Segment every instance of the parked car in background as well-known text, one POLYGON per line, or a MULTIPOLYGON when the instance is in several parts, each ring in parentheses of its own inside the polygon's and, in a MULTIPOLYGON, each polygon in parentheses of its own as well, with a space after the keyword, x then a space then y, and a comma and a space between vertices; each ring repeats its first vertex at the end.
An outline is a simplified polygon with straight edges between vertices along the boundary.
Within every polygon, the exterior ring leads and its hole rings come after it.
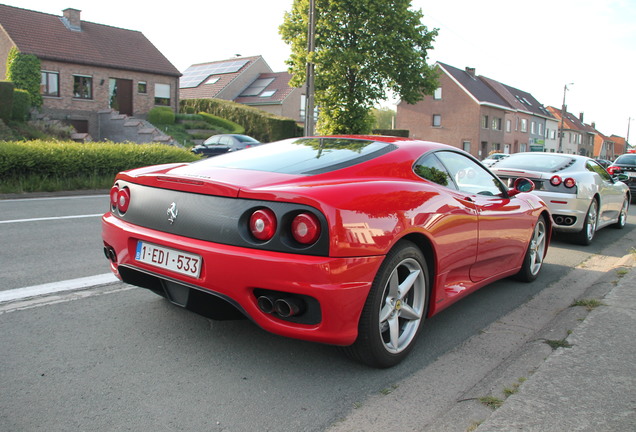
POLYGON ((600 165, 607 169, 612 163, 611 161, 603 159, 595 159, 600 165))
POLYGON ((626 176, 612 176, 597 161, 583 156, 555 153, 526 152, 514 154, 496 164, 490 169, 505 182, 512 184, 519 177, 528 178, 535 183, 534 193, 544 200, 550 209, 554 222, 554 230, 572 234, 576 242, 585 245, 590 244, 597 230, 609 225, 620 229, 625 226, 631 193, 628 188, 621 180, 626 180, 626 176))
POLYGON ((489 167, 496 163, 498 161, 511 155, 504 153, 493 153, 483 160, 481 161, 484 165, 489 167))
POLYGON ((247 135, 235 134, 221 134, 217 135, 214 135, 205 140, 203 144, 193 147, 192 152, 196 154, 200 154, 207 157, 215 156, 233 151, 241 150, 262 144, 257 140, 247 135))
POLYGON ((425 320, 475 290, 498 279, 513 276, 525 282, 537 278, 548 249, 552 222, 546 205, 531 193, 533 183, 519 178, 509 188, 469 154, 444 144, 377 136, 295 138, 193 162, 136 169, 118 174, 111 192, 111 210, 103 216, 104 250, 114 273, 125 282, 155 291, 175 304, 217 320, 245 316, 266 330, 283 336, 344 346, 348 356, 377 368, 396 365, 411 351, 425 320))
POLYGON ((608 172, 611 174, 616 174, 621 173, 627 176, 627 178, 623 180, 628 186, 630 190, 632 198, 632 203, 636 203, 636 154, 630 153, 619 156, 608 168, 608 172))

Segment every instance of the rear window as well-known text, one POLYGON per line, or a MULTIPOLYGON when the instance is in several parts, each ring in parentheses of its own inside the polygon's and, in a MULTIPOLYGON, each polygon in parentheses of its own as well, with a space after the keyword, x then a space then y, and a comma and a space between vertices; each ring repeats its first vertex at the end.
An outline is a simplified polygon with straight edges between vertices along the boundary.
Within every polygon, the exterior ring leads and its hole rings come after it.
POLYGON ((515 154, 500 160, 496 166, 499 170, 501 168, 521 169, 542 172, 551 172, 563 169, 571 165, 575 162, 575 159, 562 154, 536 154, 515 154))
POLYGON ((622 155, 617 158, 614 163, 616 164, 635 165, 636 165, 636 154, 632 155, 633 154, 630 154, 626 155, 622 155))
POLYGON ((311 175, 324 173, 351 166, 367 161, 398 148, 393 144, 373 141, 338 138, 295 138, 225 154, 196 163, 212 167, 230 168, 271 172, 300 175, 311 175))

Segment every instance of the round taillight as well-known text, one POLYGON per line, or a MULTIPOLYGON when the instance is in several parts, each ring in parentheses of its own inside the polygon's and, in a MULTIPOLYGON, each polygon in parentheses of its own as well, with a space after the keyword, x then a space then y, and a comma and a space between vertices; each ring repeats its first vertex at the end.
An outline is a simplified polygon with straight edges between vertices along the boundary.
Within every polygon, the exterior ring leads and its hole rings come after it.
POLYGON ((292 220, 292 234, 294 239, 299 243, 305 245, 313 244, 320 237, 320 223, 316 216, 310 213, 301 213, 292 220))
POLYGON ((118 185, 117 187, 116 185, 111 188, 110 193, 110 200, 111 206, 113 210, 117 207, 119 190, 118 185))
POLYGON ((117 207, 120 213, 126 213, 129 207, 130 203, 130 193, 128 187, 123 187, 125 188, 119 189, 117 196, 117 207))
POLYGON ((576 181, 572 178, 566 178, 563 182, 566 188, 572 188, 576 185, 576 181))
POLYGON ((269 209, 258 209, 250 217, 249 225, 250 231, 255 238, 262 241, 270 240, 274 235, 276 231, 277 225, 276 217, 273 211, 269 209))
POLYGON ((554 186, 559 186, 562 182, 561 176, 555 175, 550 179, 550 183, 554 186))

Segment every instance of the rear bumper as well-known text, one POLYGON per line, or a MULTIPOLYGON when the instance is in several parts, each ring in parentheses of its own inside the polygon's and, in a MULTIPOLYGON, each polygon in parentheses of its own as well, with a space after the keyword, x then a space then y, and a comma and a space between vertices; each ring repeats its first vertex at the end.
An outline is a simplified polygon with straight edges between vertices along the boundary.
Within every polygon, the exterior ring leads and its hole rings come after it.
POLYGON ((225 245, 168 234, 130 224, 106 213, 102 220, 102 234, 105 246, 114 250, 111 269, 120 279, 141 286, 145 286, 130 277, 131 272, 148 275, 152 278, 179 284, 223 299, 229 302, 263 329, 282 336, 338 345, 348 345, 354 342, 357 336, 359 318, 373 280, 384 256, 338 258, 311 256, 259 250, 225 245), (134 260, 138 240, 145 241, 202 256, 203 263, 200 276, 196 278, 185 276, 134 260), (317 302, 319 315, 308 324, 281 319, 274 314, 262 312, 257 303, 258 297, 263 290, 304 296, 317 302))
POLYGON ((538 196, 545 202, 549 209, 553 219, 553 230, 563 232, 578 232, 583 229, 585 218, 591 202, 589 199, 578 198, 573 194, 556 193, 552 192, 535 191, 534 193, 538 196))

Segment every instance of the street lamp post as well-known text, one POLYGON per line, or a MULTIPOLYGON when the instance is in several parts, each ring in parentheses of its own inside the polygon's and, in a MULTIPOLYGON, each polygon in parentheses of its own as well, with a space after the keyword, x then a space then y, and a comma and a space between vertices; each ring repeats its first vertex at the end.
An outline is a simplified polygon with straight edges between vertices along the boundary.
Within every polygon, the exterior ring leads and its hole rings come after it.
POLYGON ((566 93, 568 89, 568 85, 572 85, 575 83, 569 83, 564 85, 563 100, 562 104, 561 117, 561 123, 559 133, 559 140, 558 153, 563 153, 563 134, 564 120, 566 108, 565 102, 566 98, 566 93))
POLYGON ((310 0, 309 4, 308 19, 308 57, 306 67, 306 90, 305 111, 304 136, 310 136, 314 135, 314 67, 313 60, 311 57, 315 49, 315 0, 310 0))

